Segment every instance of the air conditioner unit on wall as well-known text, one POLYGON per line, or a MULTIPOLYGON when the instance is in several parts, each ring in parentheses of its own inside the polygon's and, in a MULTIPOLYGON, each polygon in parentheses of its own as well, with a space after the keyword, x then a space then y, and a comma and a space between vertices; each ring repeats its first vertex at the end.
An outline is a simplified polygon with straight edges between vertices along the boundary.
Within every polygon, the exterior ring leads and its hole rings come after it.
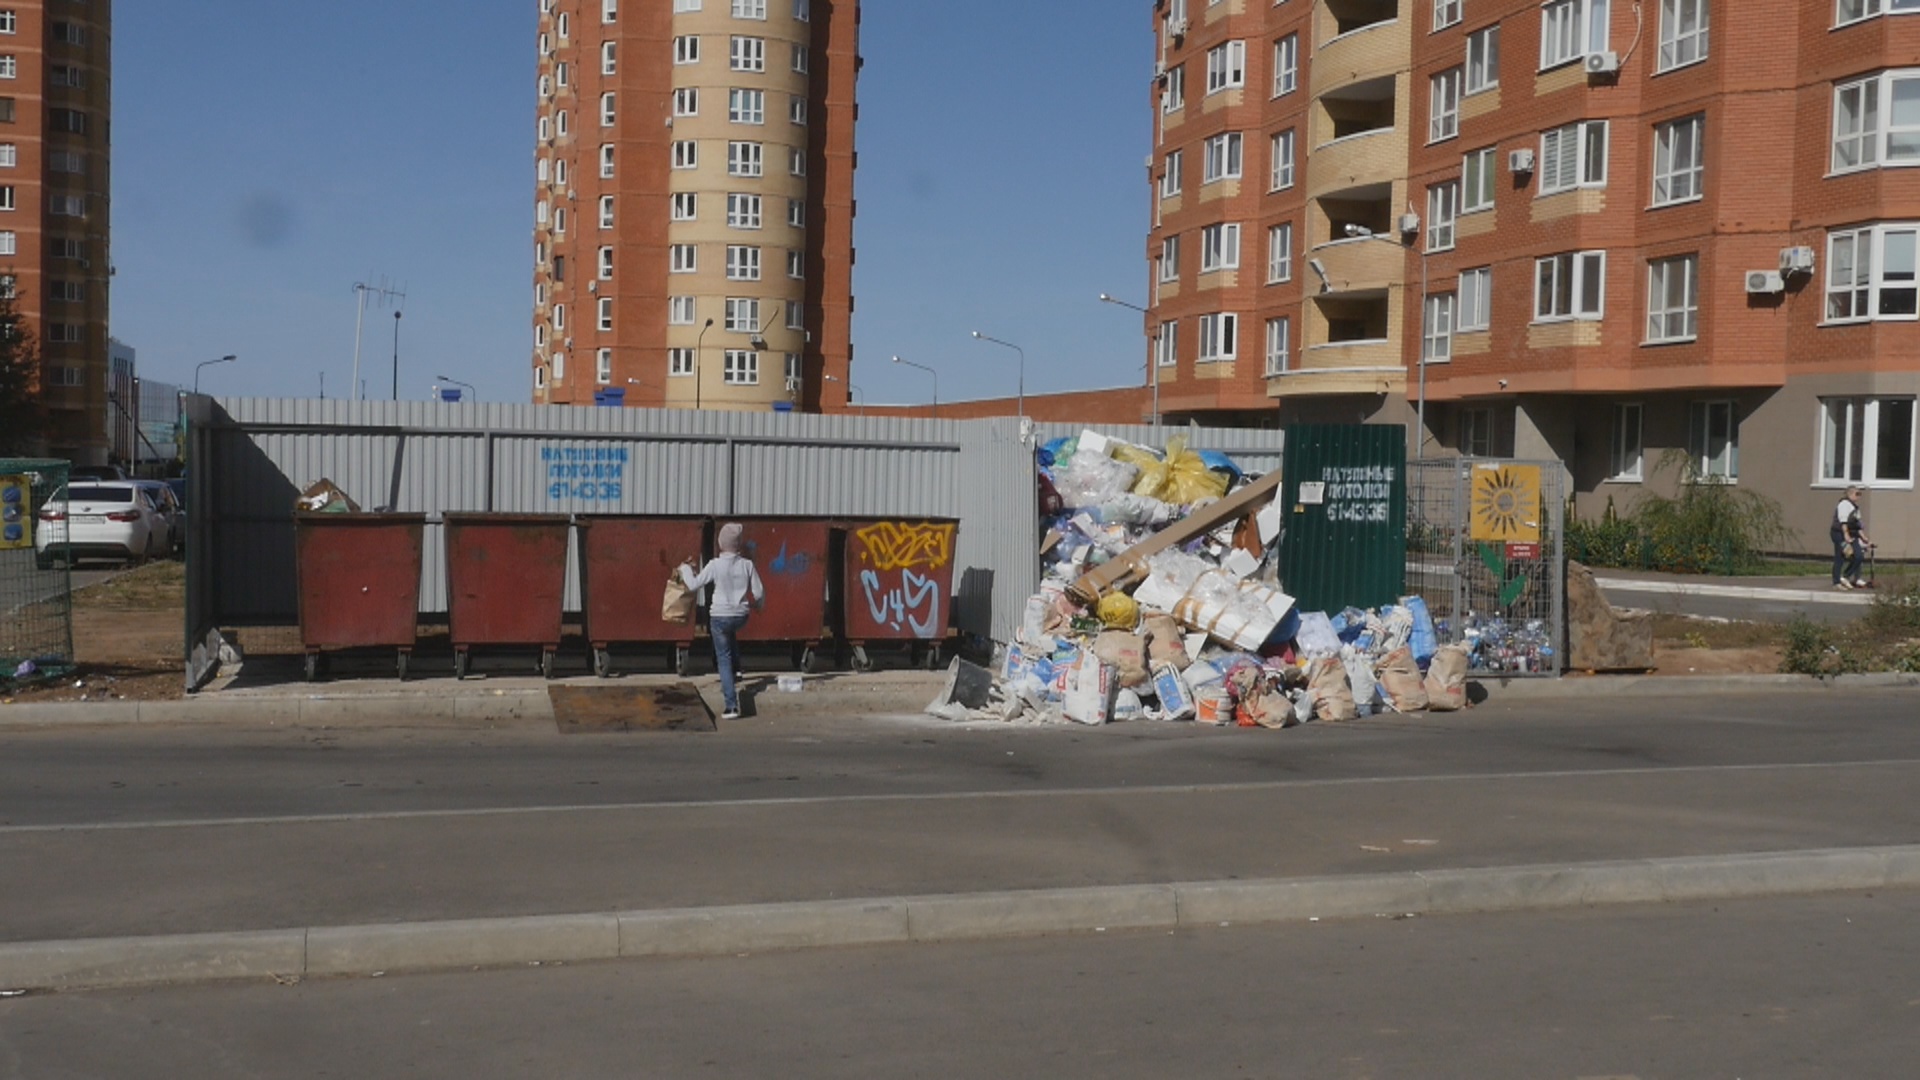
POLYGON ((1419 214, 1409 213, 1401 216, 1399 220, 1400 232, 1409 234, 1418 232, 1421 224, 1419 214))
POLYGON ((1584 60, 1584 67, 1587 74, 1592 75, 1605 75, 1617 73, 1620 68, 1620 59, 1617 53, 1611 51, 1588 53, 1584 60))
POLYGON ((1177 39, 1185 36, 1188 30, 1188 20, 1184 19, 1169 20, 1167 28, 1169 35, 1177 39))
POLYGON ((1815 253, 1813 248, 1805 246, 1788 247, 1781 250, 1779 267, 1782 274, 1799 273, 1811 273, 1815 265, 1815 253))
POLYGON ((1753 295, 1782 293, 1786 287, 1783 278, 1779 272, 1770 270, 1755 270, 1746 273, 1746 293, 1753 295))
POLYGON ((1533 172, 1535 167, 1535 152, 1531 149, 1518 149, 1510 152, 1508 158, 1510 172, 1517 174, 1528 174, 1533 172))

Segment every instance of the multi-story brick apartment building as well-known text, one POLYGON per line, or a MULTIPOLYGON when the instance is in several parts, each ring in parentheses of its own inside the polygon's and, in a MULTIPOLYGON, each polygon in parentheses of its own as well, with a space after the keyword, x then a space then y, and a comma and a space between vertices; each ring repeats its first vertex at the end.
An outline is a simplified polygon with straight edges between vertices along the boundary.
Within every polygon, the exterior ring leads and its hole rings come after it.
POLYGON ((0 0, 0 291, 8 292, 43 361, 34 391, 45 411, 44 452, 82 464, 105 464, 109 458, 109 394, 108 323, 110 194, 111 0, 0 0))
POLYGON ((590 404, 613 389, 631 406, 742 409, 845 407, 849 385, 855 101, 859 7, 855 0, 540 0, 535 219, 533 398, 538 403, 590 404))
POLYGON ((1920 499, 1915 498, 1915 400, 1920 380, 1920 142, 1920 16, 1911 0, 1643 0, 1158 0, 1153 13, 1162 55, 1155 90, 1152 353, 1166 412, 1210 417, 1278 407, 1283 419, 1426 421, 1417 451, 1557 458, 1568 464, 1582 513, 1630 503, 1669 456, 1780 501, 1808 551, 1824 547, 1827 515, 1847 482, 1867 485, 1869 525, 1884 553, 1920 558, 1920 499))

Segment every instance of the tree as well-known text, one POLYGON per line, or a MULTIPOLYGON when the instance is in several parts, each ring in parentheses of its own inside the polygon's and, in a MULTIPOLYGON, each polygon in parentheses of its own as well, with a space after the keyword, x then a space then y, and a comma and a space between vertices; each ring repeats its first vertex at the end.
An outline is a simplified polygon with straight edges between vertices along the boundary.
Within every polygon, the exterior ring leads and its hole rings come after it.
POLYGON ((0 453, 21 454, 35 452, 45 431, 46 415, 39 393, 41 370, 39 350, 31 332, 24 324, 11 297, 0 293, 0 453))

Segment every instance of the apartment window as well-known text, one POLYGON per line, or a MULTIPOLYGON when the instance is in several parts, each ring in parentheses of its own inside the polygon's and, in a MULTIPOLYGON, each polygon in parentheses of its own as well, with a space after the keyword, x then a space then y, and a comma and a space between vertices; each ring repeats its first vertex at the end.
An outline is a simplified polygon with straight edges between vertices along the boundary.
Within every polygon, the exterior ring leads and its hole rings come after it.
POLYGON ((1292 276, 1292 226, 1290 222, 1270 226, 1268 233, 1268 249, 1267 282, 1271 284, 1289 281, 1292 276))
POLYGON ((53 65, 50 70, 50 80, 53 86, 72 88, 84 88, 86 84, 84 72, 79 68, 68 65, 53 65))
POLYGON ((1207 139, 1204 144, 1203 183, 1210 183, 1224 179, 1238 179, 1242 174, 1242 135, 1236 132, 1217 135, 1207 139))
POLYGON ((73 195, 55 195, 49 201, 52 214, 56 216, 74 217, 78 218, 87 216, 85 196, 73 195))
MULTIPOLYGON (((57 20, 51 25, 52 38, 55 42, 76 45, 84 45, 87 41, 87 29, 79 24, 57 20)), ((566 16, 561 15, 562 26, 564 29, 566 16)), ((563 28, 562 37, 566 36, 563 28)))
POLYGON ((746 245, 729 245, 727 249, 726 262, 726 276, 728 280, 747 281, 755 281, 761 279, 761 252, 758 247, 746 245))
POLYGON ((725 312, 723 328, 728 332, 745 333, 756 333, 760 328, 759 300, 754 298, 727 298, 725 302, 725 312))
POLYGON ((537 183, 544 185, 550 181, 552 173, 551 160, 542 157, 537 163, 536 169, 537 183))
MULTIPOLYGON (((84 262, 86 258, 85 242, 75 239, 55 237, 51 242, 53 258, 59 259, 84 262)), ((10 250, 1 253, 11 254, 10 250)))
POLYGON ((1277 97, 1293 92, 1297 88, 1298 68, 1298 34, 1290 34, 1274 42, 1274 74, 1272 96, 1277 97))
POLYGON ((1496 148, 1488 147, 1467 153, 1463 159, 1463 173, 1460 212, 1464 214, 1492 209, 1495 201, 1495 178, 1497 174, 1496 148))
POLYGON ((0 34, 15 34, 17 30, 17 13, 12 10, 0 11, 0 34))
POLYGON ((554 79, 558 87, 565 88, 569 86, 569 65, 565 62, 560 62, 556 64, 554 79))
POLYGON ((1450 293, 1430 295, 1425 300, 1423 316, 1422 355, 1425 363, 1445 363, 1451 360, 1451 347, 1454 325, 1456 297, 1450 293))
POLYGON ((761 229, 762 211, 762 197, 754 194, 732 193, 727 196, 727 223, 730 228, 747 229, 761 229))
POLYGON ((1459 210, 1460 194, 1460 181, 1448 181, 1428 188, 1428 227, 1426 231, 1426 250, 1430 252, 1448 250, 1455 246, 1455 225, 1459 210))
POLYGON ((1904 224, 1867 227, 1830 233, 1828 255, 1827 322, 1843 322, 1869 320, 1910 321, 1920 318, 1920 306, 1917 302, 1916 257, 1920 241, 1920 225, 1904 224))
POLYGON ((1540 195, 1547 195, 1582 187, 1604 187, 1607 179, 1607 121, 1584 121, 1543 133, 1540 169, 1540 195))
POLYGON ((13 55, 0 55, 0 79, 13 79, 17 77, 17 58, 13 55))
MULTIPOLYGON (((1665 71, 1697 62, 1708 56, 1708 0, 1662 0, 1657 71, 1665 71)), ((1920 8, 1909 0, 1909 7, 1920 8)))
MULTIPOLYGON (((610 76, 616 74, 617 42, 609 41, 602 44, 601 49, 601 70, 603 75, 610 76)), ((694 59, 686 61, 690 63, 697 61, 697 38, 695 38, 694 59)), ((678 60, 678 41, 676 41, 676 60, 678 60)))
POLYGON ((550 366, 551 370, 551 381, 556 384, 565 381, 566 357, 564 353, 557 352, 552 355, 550 366))
POLYGON ((804 252, 797 250, 790 250, 787 254, 788 278, 796 280, 805 280, 805 259, 804 252))
POLYGON ((543 199, 536 205, 536 223, 543 226, 549 223, 551 213, 551 207, 549 202, 543 199))
POLYGON ((603 246, 597 249, 597 275, 600 280, 608 280, 612 278, 614 266, 614 248, 610 246, 603 246))
POLYGON ((537 348, 545 348, 548 338, 547 325, 543 322, 537 322, 535 329, 535 343, 537 348))
POLYGON ((1551 0, 1542 9, 1541 70, 1584 59, 1587 54, 1606 51, 1608 40, 1609 0, 1551 0))
POLYGON ((55 281, 49 284, 49 294, 52 301, 64 303, 84 303, 86 298, 85 292, 86 288, 84 282, 72 281, 55 281))
POLYGON ((612 364, 612 349, 603 348, 596 351, 596 382, 601 385, 610 385, 613 379, 612 364))
POLYGON ((696 35, 685 35, 674 38, 674 63, 683 65, 696 64, 700 61, 700 38, 696 35))
POLYGON ((796 21, 805 22, 810 21, 811 0, 793 0, 793 17, 796 21))
MULTIPOLYGON (((49 167, 53 172, 66 174, 81 175, 86 172, 84 155, 70 151, 52 151, 47 156, 49 167)), ((15 162, 12 145, 0 145, 0 166, 10 166, 15 162)))
POLYGON ((1683 256, 1650 261, 1649 273, 1647 341, 1653 343, 1691 341, 1697 338, 1699 257, 1696 253, 1683 256))
POLYGON ((1159 324, 1154 341, 1154 351, 1155 363, 1161 367, 1174 367, 1177 363, 1177 321, 1166 321, 1159 324))
POLYGON ((1573 319, 1594 320, 1602 318, 1604 313, 1604 279, 1606 255, 1604 251, 1585 251, 1559 254, 1536 260, 1535 322, 1543 322, 1573 319))
POLYGON ((1160 190, 1160 198, 1170 198, 1181 194, 1181 175, 1182 153, 1178 151, 1172 151, 1167 154, 1164 160, 1164 170, 1161 177, 1160 190))
POLYGON ((1436 142, 1455 137, 1458 133, 1459 106, 1463 73, 1463 69, 1456 67, 1440 73, 1431 78, 1430 119, 1429 142, 1436 142))
POLYGON ((1739 476, 1738 420, 1735 402, 1722 400, 1692 402, 1689 411, 1689 450, 1697 477, 1703 481, 1734 482, 1739 476))
POLYGON ((1245 41, 1236 40, 1223 43, 1209 50, 1206 55, 1207 73, 1207 94, 1244 86, 1245 76, 1245 41))
POLYGON ((763 146, 758 142, 730 142, 728 150, 728 173, 733 176, 748 177, 758 177, 763 175, 763 146))
POLYGON ((1184 105, 1184 67, 1177 65, 1167 70, 1161 97, 1162 112, 1169 113, 1182 109, 1184 105))
POLYGON ((616 150, 614 144, 603 144, 599 151, 599 176, 604 179, 614 178, 615 172, 616 150))
POLYGON ((0 231, 0 255, 15 255, 17 251, 17 233, 10 231, 0 231))
POLYGON ((673 377, 690 376, 694 374, 694 350, 686 348, 673 348, 668 350, 668 376, 673 377))
POLYGON ((697 305, 696 298, 692 296, 675 296, 670 298, 670 306, 669 325, 694 325, 697 317, 697 305))
POLYGON ((697 220, 698 193, 686 192, 672 194, 672 206, 671 219, 675 221, 690 221, 697 220))
POLYGON ((1295 181, 1295 133, 1291 130, 1275 134, 1271 140, 1270 190, 1281 190, 1292 187, 1295 181))
MULTIPOLYGON (((1832 168, 1835 172, 1874 166, 1882 162, 1892 165, 1909 165, 1920 161, 1920 89, 1920 69, 1905 69, 1882 73, 1835 87, 1832 168)), ((1920 12, 1920 2, 1912 9, 1920 12)))
POLYGON ((611 195, 602 195, 598 201, 598 227, 603 230, 612 229, 614 225, 615 213, 615 197, 611 195))
POLYGON ((793 330, 806 330, 806 309, 803 304, 789 302, 786 306, 786 328, 793 330))
POLYGON ((602 127, 613 127, 616 121, 616 95, 612 92, 604 92, 600 98, 600 123, 602 127))
POLYGON ((1265 375, 1272 376, 1283 374, 1289 370, 1290 348, 1290 320, 1284 317, 1266 320, 1265 375))
POLYGON ((1613 405, 1610 445, 1610 465, 1609 480, 1615 482, 1641 482, 1644 478, 1644 456, 1642 435, 1643 409, 1639 403, 1613 405))
POLYGON ((1462 455, 1470 457, 1489 457, 1493 455, 1494 436, 1494 419, 1492 410, 1485 408, 1461 409, 1456 420, 1459 450, 1462 455))
POLYGON ((568 110, 560 110, 555 115, 555 133, 557 137, 564 138, 569 134, 570 124, 570 118, 568 110))
POLYGON ((613 299, 609 297, 602 297, 597 300, 597 329, 603 332, 613 330, 613 299))
POLYGON ((676 244, 670 246, 670 271, 674 273, 692 273, 697 272, 697 249, 695 245, 687 244, 676 244))
POLYGON ((1433 7, 1433 30, 1437 31, 1460 22, 1462 17, 1461 8, 1461 0, 1434 0, 1433 7))
MULTIPOLYGON (((0 123, 6 123, 10 124, 16 122, 16 102, 15 98, 9 96, 0 98, 0 123)), ((540 122, 542 139, 546 138, 546 126, 549 122, 543 118, 540 122)))
POLYGON ((538 38, 538 49, 539 55, 544 57, 552 54, 552 44, 551 37, 548 33, 542 32, 538 38))
POLYGON ((1235 223, 1206 225, 1201 231, 1202 243, 1201 273, 1206 273, 1220 270, 1237 269, 1239 265, 1240 224, 1235 223))
POLYGON ((559 159, 554 166, 554 180, 557 187, 564 188, 568 187, 568 165, 566 159, 559 159))
POLYGON ((757 385, 759 381, 759 357, 757 352, 741 350, 726 350, 724 356, 724 383, 734 385, 757 385))
POLYGON ((1215 313, 1201 316, 1199 320, 1199 362, 1230 361, 1235 359, 1237 343, 1237 313, 1215 313))
POLYGON ((544 366, 535 365, 534 374, 534 386, 537 393, 545 390, 547 386, 547 372, 544 366))
POLYGON ((792 47, 791 70, 796 73, 805 74, 809 73, 809 51, 807 46, 796 44, 792 47))
MULTIPOLYGON (((18 162, 18 149, 16 144, 10 143, 0 144, 0 167, 11 168, 16 167, 18 162)), ((57 172, 78 172, 78 169, 68 169, 59 167, 66 162, 50 160, 50 164, 57 172)), ((50 157, 56 158, 63 157, 59 153, 50 157)))
POLYGON ((11 185, 0 186, 0 211, 16 211, 16 202, 15 187, 11 185))
POLYGON ((570 37, 570 14, 562 12, 558 15, 557 22, 557 32, 560 39, 565 40, 570 37))
POLYGON ((759 90, 731 89, 729 93, 729 121, 735 123, 759 125, 764 123, 765 93, 759 90))
POLYGON ((672 153, 672 168, 677 169, 695 169, 698 164, 698 144, 690 140, 674 141, 672 153))
POLYGON ((566 305, 562 303, 555 303, 552 308, 550 319, 553 330, 557 333, 564 333, 566 318, 566 305))
POLYGON ((753 37, 734 36, 730 40, 730 70, 746 72, 762 72, 766 71, 765 56, 765 39, 753 37))
POLYGON ((603 23, 614 23, 617 19, 618 0, 602 0, 602 17, 603 23))
POLYGON ((1653 172, 1653 205, 1663 205, 1694 200, 1702 197, 1704 115, 1694 115, 1655 126, 1655 154, 1653 172))
POLYGON ((793 146, 789 151, 789 174, 796 177, 802 177, 806 175, 806 155, 803 149, 793 146))
POLYGON ((790 227, 805 229, 805 203, 799 199, 789 199, 787 220, 790 227))
POLYGON ((1176 235, 1163 238, 1158 263, 1159 271, 1158 280, 1163 283, 1176 282, 1179 277, 1179 237, 1176 235))
MULTIPOLYGON (((65 109, 50 109, 49 114, 49 123, 54 131, 83 135, 87 133, 88 119, 86 113, 77 110, 65 109)), ((565 111, 559 113, 559 129, 561 134, 565 135, 565 111)))
POLYGON ((1462 271, 1458 278, 1457 295, 1456 327, 1459 332, 1484 331, 1490 329, 1491 301, 1491 271, 1488 266, 1462 271))
POLYGON ((808 103, 804 97, 795 95, 790 97, 789 119, 791 124, 803 126, 808 123, 808 103))
POLYGON ((1467 58, 1465 80, 1465 94, 1470 95, 1497 88, 1499 84, 1499 25, 1495 24, 1467 35, 1467 58))
POLYGON ((565 207, 556 207, 553 212, 553 230, 557 233, 562 233, 566 232, 567 211, 565 207))
POLYGON ((763 20, 767 19, 767 11, 766 0, 732 0, 732 15, 736 18, 763 20))
POLYGON ((48 381, 50 385, 62 387, 81 387, 85 385, 84 372, 80 367, 64 365, 56 365, 49 368, 49 377, 48 381))
POLYGON ((1820 400, 1821 434, 1819 483, 1827 484, 1857 483, 1874 486, 1909 487, 1914 479, 1915 399, 1908 397, 1894 398, 1826 398, 1820 400))
POLYGON ((803 372, 802 355, 794 353, 785 353, 784 358, 784 372, 788 389, 797 391, 803 372))

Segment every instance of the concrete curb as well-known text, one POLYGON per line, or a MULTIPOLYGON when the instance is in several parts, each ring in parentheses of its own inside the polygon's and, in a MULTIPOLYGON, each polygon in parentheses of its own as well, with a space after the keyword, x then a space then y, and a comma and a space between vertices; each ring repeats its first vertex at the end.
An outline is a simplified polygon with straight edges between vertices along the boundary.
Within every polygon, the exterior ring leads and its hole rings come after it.
POLYGON ((1561 678, 1505 679, 1469 678, 1470 685, 1484 690, 1489 700, 1546 700, 1589 696, 1594 693, 1647 697, 1792 692, 1836 692, 1920 687, 1920 674, 1900 673, 1870 673, 1823 678, 1805 675, 1783 674, 1683 676, 1625 675, 1569 676, 1561 678))
POLYGON ((1875 594, 1871 592, 1851 592, 1832 589, 1794 589, 1775 587, 1735 586, 1678 581, 1615 578, 1596 575, 1595 581, 1603 591, 1648 595, 1726 598, 1777 601, 1795 603, 1865 606, 1872 606, 1875 594))
POLYGON ((1301 879, 1201 882, 886 898, 228 933, 0 944, 0 990, 60 990, 278 977, 336 976, 642 957, 691 956, 858 945, 977 940, 1122 929, 1161 929, 1407 914, 1522 911, 1608 904, 1694 901, 1920 886, 1920 845, 1534 866, 1459 869, 1301 879))

